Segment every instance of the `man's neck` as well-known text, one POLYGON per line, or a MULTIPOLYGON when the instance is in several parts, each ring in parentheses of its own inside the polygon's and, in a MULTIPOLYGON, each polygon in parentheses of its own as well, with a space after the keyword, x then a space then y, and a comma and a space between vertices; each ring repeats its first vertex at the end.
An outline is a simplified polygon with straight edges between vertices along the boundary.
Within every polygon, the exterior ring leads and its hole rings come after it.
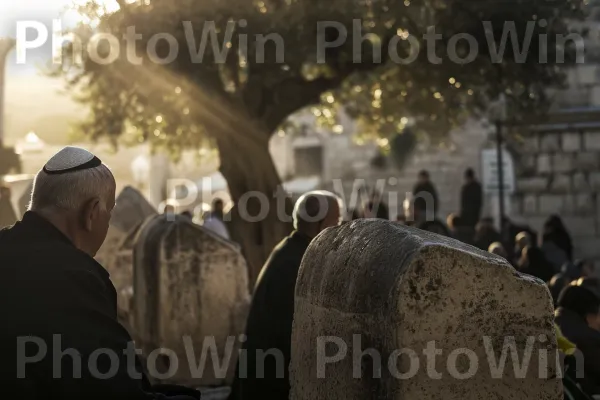
POLYGON ((85 251, 76 240, 77 236, 67 221, 67 218, 59 215, 58 216, 56 212, 52 212, 47 210, 31 210, 43 218, 51 224, 65 236, 69 239, 74 246, 80 250, 85 252, 85 251))

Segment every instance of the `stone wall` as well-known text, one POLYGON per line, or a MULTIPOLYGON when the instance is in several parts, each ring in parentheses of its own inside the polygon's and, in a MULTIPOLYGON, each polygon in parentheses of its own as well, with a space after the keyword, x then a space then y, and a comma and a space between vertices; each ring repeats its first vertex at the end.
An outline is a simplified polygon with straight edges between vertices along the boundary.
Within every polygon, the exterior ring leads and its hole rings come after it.
POLYGON ((544 222, 550 214, 557 214, 563 219, 573 238, 576 258, 588 258, 600 263, 600 135, 600 131, 590 131, 584 132, 567 131, 556 133, 534 133, 527 137, 521 151, 521 170, 517 180, 517 192, 513 201, 514 218, 528 223, 540 232, 544 222))

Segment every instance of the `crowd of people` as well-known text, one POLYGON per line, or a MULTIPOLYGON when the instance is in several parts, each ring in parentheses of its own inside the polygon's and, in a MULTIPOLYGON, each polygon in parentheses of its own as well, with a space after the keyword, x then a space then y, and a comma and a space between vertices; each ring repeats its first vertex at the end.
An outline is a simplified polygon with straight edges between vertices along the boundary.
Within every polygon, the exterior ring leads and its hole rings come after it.
MULTIPOLYGON (((150 399, 189 400, 201 398, 198 391, 176 386, 152 385, 136 357, 130 362, 126 349, 130 349, 131 335, 118 323, 116 293, 107 273, 93 258, 107 236, 111 212, 115 205, 115 182, 112 173, 96 156, 82 149, 66 148, 53 157, 36 176, 29 211, 13 226, 0 231, 0 253, 3 278, 0 282, 0 308, 5 324, 0 333, 0 373, 3 377, 3 389, 25 399, 150 399), (97 378, 88 367, 98 348, 118 354, 118 367, 112 379, 97 378), (42 345, 59 353, 63 377, 55 378, 55 357, 38 357, 42 345), (62 348, 73 349, 84 359, 76 372, 70 355, 65 357, 62 348), (28 337, 30 346, 15 352, 15 340, 28 337), (54 343, 57 333, 62 339, 57 351, 54 343)), ((438 203, 436 189, 425 170, 420 175, 414 193, 426 192, 425 202, 416 195, 411 215, 400 218, 398 222, 455 238, 505 258, 519 270, 547 281, 556 306, 555 319, 560 348, 576 349, 584 355, 584 373, 564 382, 567 389, 582 390, 590 395, 600 395, 600 283, 591 276, 595 268, 591 262, 574 260, 572 239, 558 216, 551 216, 545 224, 540 243, 532 230, 504 219, 502 233, 496 230, 492 220, 481 217, 483 198, 473 171, 468 170, 462 192, 461 211, 448 217, 446 226, 429 207, 438 203)), ((311 241, 324 230, 339 224, 344 209, 339 196, 325 190, 305 193, 296 203, 293 211, 294 231, 273 250, 257 279, 242 344, 246 357, 243 374, 237 367, 230 400, 289 399, 289 371, 295 287, 302 259, 311 241), (280 368, 277 358, 265 358, 260 366, 252 357, 277 348, 283 355, 284 368, 280 368)), ((351 213, 357 218, 389 218, 389 212, 380 195, 373 195, 362 210, 351 213)), ((216 201, 201 222, 217 232, 223 229, 223 204, 216 201)), ((112 360, 101 359, 100 370, 107 370, 112 360)), ((175 213, 175 208, 164 207, 163 213, 175 213)))

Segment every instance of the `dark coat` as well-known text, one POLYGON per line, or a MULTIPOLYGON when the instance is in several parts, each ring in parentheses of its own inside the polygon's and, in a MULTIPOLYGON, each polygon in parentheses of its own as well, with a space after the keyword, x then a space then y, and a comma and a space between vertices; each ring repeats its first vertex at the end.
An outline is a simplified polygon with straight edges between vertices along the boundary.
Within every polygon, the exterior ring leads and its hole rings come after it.
POLYGON ((460 213, 463 225, 474 228, 480 219, 483 202, 483 198, 482 189, 480 183, 476 181, 471 181, 471 182, 464 184, 461 191, 461 213, 460 213))
POLYGON ((246 367, 239 361, 231 399, 242 400, 272 399, 288 400, 290 388, 288 368, 291 356, 291 340, 294 305, 295 286, 301 261, 311 241, 309 237, 296 231, 281 242, 274 250, 261 271, 256 286, 246 326, 246 341, 243 345, 247 355, 246 367), (283 364, 278 365, 275 357, 271 355, 264 359, 264 378, 261 378, 256 366, 257 350, 267 351, 271 349, 278 349, 283 356, 283 364), (245 370, 245 378, 240 378, 245 370))
POLYGON ((578 350, 584 355, 584 379, 580 382, 585 392, 591 395, 600 394, 600 332, 589 327, 584 319, 571 310, 560 307, 555 311, 555 322, 560 328, 564 336, 576 345, 578 350))
POLYGON ((427 204, 424 198, 419 197, 419 195, 428 194, 433 198, 433 210, 428 210, 433 212, 434 216, 438 211, 438 205, 439 205, 437 192, 434 185, 429 181, 423 183, 417 183, 414 187, 412 192, 415 197, 414 204, 414 209, 419 211, 422 214, 427 211, 427 204))
MULTIPOLYGON (((4 323, 0 331, 0 370, 4 390, 10 393, 20 393, 20 399, 59 399, 63 400, 98 399, 167 399, 152 388, 136 356, 126 356, 124 352, 131 340, 129 334, 117 321, 116 292, 107 272, 92 258, 79 250, 54 226, 36 213, 27 212, 22 220, 9 229, 0 231, 0 311, 4 323), (32 357, 47 346, 47 354, 36 361, 30 360, 21 371, 16 362, 25 360, 22 355, 18 357, 19 348, 24 349, 27 356, 32 357), (113 361, 108 355, 98 356, 98 350, 114 354, 113 361), (38 344, 30 341, 20 347, 26 337, 34 337, 38 344), (102 379, 99 374, 110 372, 111 377, 102 379), (24 379, 18 379, 19 370, 23 373, 24 379), (134 366, 139 375, 133 375, 134 366), (80 368, 75 360, 81 359, 80 368)), ((181 399, 199 398, 199 392, 193 391, 194 396, 181 399)), ((175 388, 168 388, 172 394, 175 388)))

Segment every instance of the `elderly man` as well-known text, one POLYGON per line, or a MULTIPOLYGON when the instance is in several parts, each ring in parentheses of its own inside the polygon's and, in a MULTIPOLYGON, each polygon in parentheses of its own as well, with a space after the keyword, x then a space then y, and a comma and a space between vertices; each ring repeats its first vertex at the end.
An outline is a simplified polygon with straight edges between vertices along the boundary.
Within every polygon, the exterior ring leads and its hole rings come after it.
MULTIPOLYGON (((107 273, 93 258, 105 239, 115 201, 115 180, 109 169, 94 155, 80 148, 68 147, 53 156, 35 178, 29 211, 13 227, 0 231, 0 307, 4 325, 0 332, 0 370, 4 391, 25 399, 164 399, 169 398, 153 389, 141 369, 129 334, 117 321, 116 292, 107 273)), ((199 398, 199 392, 189 391, 190 396, 176 397, 183 399, 199 398)))
POLYGON ((288 367, 290 362, 292 325, 294 308, 294 297, 296 281, 302 258, 310 243, 320 232, 329 227, 337 226, 340 222, 340 201, 333 193, 322 191, 308 192, 297 201, 293 214, 295 230, 275 248, 259 275, 246 327, 246 341, 243 345, 246 357, 241 357, 239 361, 231 399, 253 400, 258 399, 288 399, 290 389, 288 367))

